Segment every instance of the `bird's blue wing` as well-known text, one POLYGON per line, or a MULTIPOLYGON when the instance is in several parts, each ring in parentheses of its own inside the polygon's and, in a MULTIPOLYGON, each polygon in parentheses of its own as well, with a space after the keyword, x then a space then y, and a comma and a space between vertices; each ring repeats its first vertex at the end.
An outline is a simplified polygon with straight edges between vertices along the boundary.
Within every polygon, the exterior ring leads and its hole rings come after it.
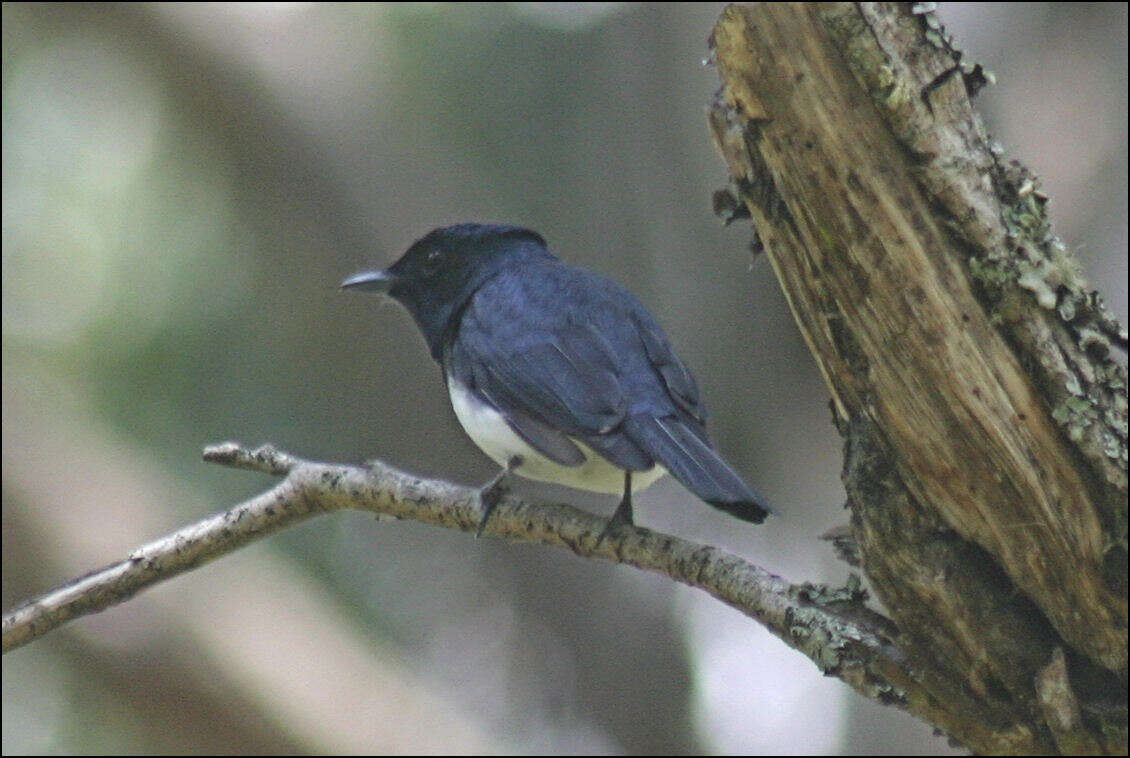
MULTIPOLYGON (((570 325, 507 342, 494 339, 477 339, 478 334, 464 332, 454 345, 448 361, 461 380, 502 414, 515 432, 545 456, 563 465, 576 466, 584 461, 584 455, 571 440, 581 441, 621 468, 636 470, 650 469, 654 462, 619 429, 629 407, 609 344, 589 325, 570 325)), ((480 328, 465 322, 465 330, 480 328)))
POLYGON ((662 380, 668 396, 675 406, 686 414, 701 428, 703 437, 707 414, 696 381, 691 373, 675 354, 668 340, 658 327, 637 315, 634 319, 637 331, 645 349, 649 361, 652 367, 662 380))
POLYGON ((481 355, 472 364, 475 383, 510 406, 533 412, 545 421, 568 434, 579 435, 607 433, 622 420, 627 403, 609 356, 609 350, 601 337, 588 327, 568 327, 546 336, 545 340, 481 355))

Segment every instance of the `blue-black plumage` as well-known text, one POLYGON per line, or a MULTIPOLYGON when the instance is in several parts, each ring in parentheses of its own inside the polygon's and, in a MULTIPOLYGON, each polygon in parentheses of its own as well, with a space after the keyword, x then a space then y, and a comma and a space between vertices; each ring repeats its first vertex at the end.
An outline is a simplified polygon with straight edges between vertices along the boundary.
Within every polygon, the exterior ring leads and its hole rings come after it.
POLYGON ((461 224, 434 230, 419 240, 389 269, 365 272, 345 280, 341 287, 386 293, 404 305, 418 324, 433 356, 443 368, 455 412, 466 432, 492 459, 521 476, 602 492, 624 492, 613 523, 631 523, 631 491, 648 485, 667 471, 703 500, 742 519, 760 524, 770 511, 763 500, 717 453, 706 434, 706 411, 693 376, 676 355, 659 325, 636 297, 606 277, 565 264, 549 252, 544 239, 532 230, 500 225, 461 224))

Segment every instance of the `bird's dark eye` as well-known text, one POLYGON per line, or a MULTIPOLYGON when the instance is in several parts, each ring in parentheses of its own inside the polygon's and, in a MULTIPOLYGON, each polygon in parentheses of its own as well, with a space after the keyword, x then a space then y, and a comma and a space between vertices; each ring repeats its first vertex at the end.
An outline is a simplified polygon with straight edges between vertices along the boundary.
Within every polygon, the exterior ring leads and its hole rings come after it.
POLYGON ((424 267, 427 273, 433 273, 441 267, 446 257, 446 252, 441 248, 434 248, 426 254, 424 262, 424 267))

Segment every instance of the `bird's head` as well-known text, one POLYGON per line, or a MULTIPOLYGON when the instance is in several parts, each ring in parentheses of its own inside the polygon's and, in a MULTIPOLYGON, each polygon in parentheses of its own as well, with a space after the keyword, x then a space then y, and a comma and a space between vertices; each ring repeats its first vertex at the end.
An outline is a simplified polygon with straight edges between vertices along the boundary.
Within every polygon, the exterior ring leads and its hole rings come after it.
POLYGON ((425 337, 434 357, 438 357, 444 335, 467 301, 484 282, 503 270, 537 260, 554 260, 542 236, 530 230, 511 226, 466 223, 435 229, 414 243, 402 257, 388 268, 365 271, 343 281, 340 288, 387 294, 405 306, 413 316, 425 337))

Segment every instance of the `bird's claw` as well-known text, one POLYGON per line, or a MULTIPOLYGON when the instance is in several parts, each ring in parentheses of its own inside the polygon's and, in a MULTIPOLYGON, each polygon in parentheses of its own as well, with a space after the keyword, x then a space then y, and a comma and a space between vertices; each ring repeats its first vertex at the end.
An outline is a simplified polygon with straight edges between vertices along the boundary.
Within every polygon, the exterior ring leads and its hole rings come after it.
POLYGON ((479 490, 479 496, 482 514, 476 532, 476 538, 481 537, 483 533, 491 515, 497 506, 509 491, 509 477, 515 468, 521 465, 523 459, 519 456, 514 456, 508 462, 506 466, 489 482, 479 490))

